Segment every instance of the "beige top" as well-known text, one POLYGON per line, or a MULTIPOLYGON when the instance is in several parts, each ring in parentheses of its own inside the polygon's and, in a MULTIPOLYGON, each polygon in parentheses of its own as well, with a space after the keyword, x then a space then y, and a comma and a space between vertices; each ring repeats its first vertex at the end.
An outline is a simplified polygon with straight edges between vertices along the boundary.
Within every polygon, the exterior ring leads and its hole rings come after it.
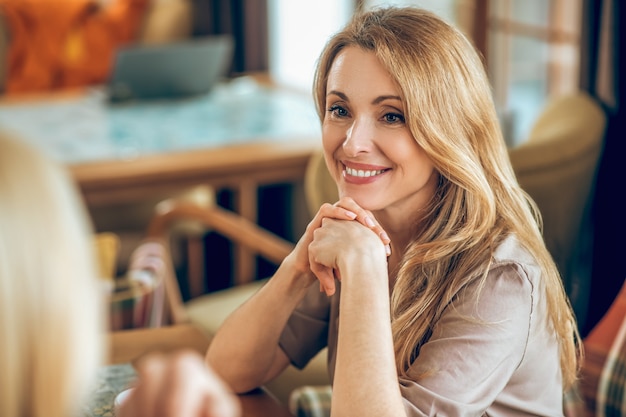
MULTIPOLYGON (((476 282, 462 290, 433 327, 432 336, 422 347, 409 372, 431 369, 436 371, 421 379, 398 379, 408 416, 563 416, 562 383, 557 338, 547 325, 545 300, 540 271, 536 263, 514 238, 507 238, 497 250, 485 284, 479 294, 476 282)), ((328 345, 328 369, 332 381, 335 367, 339 309, 340 285, 335 295, 328 298, 314 285, 290 319, 281 337, 280 344, 295 366, 302 368, 320 350, 328 345)))

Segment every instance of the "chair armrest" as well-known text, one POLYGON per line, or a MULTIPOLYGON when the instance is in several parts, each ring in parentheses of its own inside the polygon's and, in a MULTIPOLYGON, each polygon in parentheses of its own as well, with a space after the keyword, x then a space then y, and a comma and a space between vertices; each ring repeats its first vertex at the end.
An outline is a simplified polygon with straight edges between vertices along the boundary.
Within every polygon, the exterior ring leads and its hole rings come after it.
POLYGON ((270 261, 279 264, 293 249, 295 245, 235 213, 216 205, 202 206, 189 202, 178 200, 167 200, 157 205, 155 212, 148 225, 145 243, 156 242, 167 252, 167 256, 161 256, 165 261, 165 276, 167 309, 172 322, 178 324, 190 322, 184 305, 180 290, 171 260, 170 241, 169 237, 171 230, 179 224, 197 223, 256 253, 270 261))
POLYGON ((235 213, 217 206, 201 207, 192 203, 180 202, 171 204, 166 204, 159 206, 148 227, 148 238, 157 238, 162 239, 166 237, 170 229, 178 222, 193 220, 237 243, 257 253, 270 261, 278 264, 292 251, 295 245, 235 213))

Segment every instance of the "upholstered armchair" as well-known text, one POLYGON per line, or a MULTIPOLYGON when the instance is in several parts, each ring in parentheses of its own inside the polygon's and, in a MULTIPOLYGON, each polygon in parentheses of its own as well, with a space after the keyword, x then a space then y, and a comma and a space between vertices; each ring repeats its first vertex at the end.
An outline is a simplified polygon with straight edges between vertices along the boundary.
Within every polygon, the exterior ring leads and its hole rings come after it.
POLYGON ((549 101, 534 124, 526 141, 508 152, 520 185, 536 202, 543 218, 543 233, 545 242, 559 269, 566 289, 580 324, 585 322, 590 282, 592 245, 591 203, 595 186, 596 172, 603 145, 603 140, 607 117, 600 105, 590 96, 583 91, 554 98, 549 101))

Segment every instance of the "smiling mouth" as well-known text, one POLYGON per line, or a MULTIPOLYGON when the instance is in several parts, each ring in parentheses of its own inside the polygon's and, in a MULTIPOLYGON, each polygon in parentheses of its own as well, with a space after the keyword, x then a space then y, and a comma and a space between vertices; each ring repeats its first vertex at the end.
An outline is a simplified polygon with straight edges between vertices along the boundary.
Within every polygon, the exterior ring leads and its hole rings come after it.
POLYGON ((345 167, 345 171, 347 175, 364 178, 369 177, 371 177, 379 175, 387 171, 387 169, 377 170, 359 170, 347 167, 345 167))

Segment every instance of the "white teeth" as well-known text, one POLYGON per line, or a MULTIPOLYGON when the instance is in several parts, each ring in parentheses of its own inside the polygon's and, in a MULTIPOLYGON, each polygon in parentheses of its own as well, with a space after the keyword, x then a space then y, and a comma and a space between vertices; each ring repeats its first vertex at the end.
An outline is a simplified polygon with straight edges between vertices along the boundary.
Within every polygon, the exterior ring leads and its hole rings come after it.
POLYGON ((347 167, 346 168, 346 173, 349 175, 359 177, 366 177, 375 176, 380 174, 384 172, 384 170, 358 170, 347 167))

